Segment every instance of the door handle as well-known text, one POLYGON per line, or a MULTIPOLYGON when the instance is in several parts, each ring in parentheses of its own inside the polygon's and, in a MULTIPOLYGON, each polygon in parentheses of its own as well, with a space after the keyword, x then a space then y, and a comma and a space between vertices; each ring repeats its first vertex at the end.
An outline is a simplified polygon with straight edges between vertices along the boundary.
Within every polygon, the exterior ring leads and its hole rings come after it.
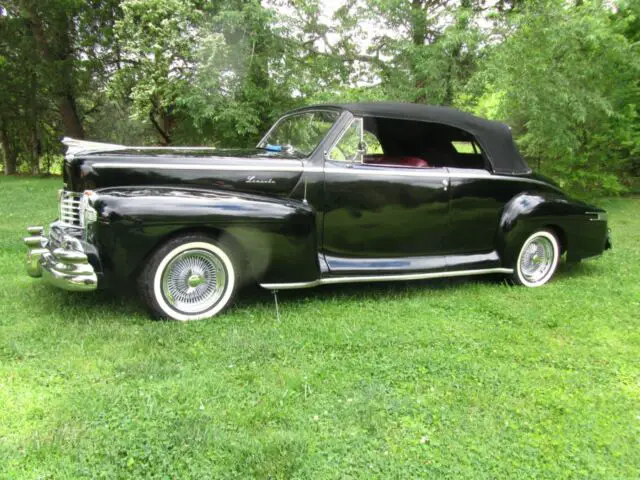
POLYGON ((447 191, 449 187, 449 179, 443 179, 442 182, 443 187, 444 191, 447 191))

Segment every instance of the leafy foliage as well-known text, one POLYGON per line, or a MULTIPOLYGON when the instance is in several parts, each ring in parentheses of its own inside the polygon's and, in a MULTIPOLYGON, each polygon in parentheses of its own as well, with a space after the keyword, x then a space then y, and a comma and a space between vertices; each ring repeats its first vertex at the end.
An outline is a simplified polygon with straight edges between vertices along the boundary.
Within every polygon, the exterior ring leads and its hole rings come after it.
POLYGON ((514 31, 505 41, 493 48, 483 66, 476 74, 482 86, 482 93, 477 104, 481 113, 505 120, 513 127, 525 155, 537 167, 563 179, 568 186, 581 190, 621 191, 624 187, 616 179, 631 170, 640 145, 638 117, 640 58, 634 54, 634 47, 617 29, 611 16, 597 14, 603 12, 599 3, 586 3, 576 7, 549 1, 529 7, 509 18, 506 28, 514 31), (492 105, 489 110, 482 108, 488 104, 492 105))
POLYGON ((252 145, 282 112, 299 105, 327 101, 392 100, 451 105, 509 123, 531 166, 554 176, 570 189, 618 193, 635 186, 640 170, 640 39, 640 1, 621 0, 614 5, 601 0, 497 0, 350 0, 335 8, 320 0, 222 1, 184 0, 6 0, 0 3, 0 136, 6 172, 48 170, 45 159, 60 153, 59 136, 69 135, 121 143, 204 144, 223 147, 252 145))

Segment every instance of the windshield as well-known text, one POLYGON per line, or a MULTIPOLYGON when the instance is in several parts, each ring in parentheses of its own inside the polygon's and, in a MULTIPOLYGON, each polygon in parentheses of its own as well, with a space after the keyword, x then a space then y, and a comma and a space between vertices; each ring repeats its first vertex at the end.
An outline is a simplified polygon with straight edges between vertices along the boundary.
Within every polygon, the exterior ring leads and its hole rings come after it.
POLYGON ((320 143, 339 116, 339 112, 325 111, 310 111, 286 116, 280 119, 273 128, 258 145, 258 148, 262 148, 270 151, 278 151, 305 156, 310 155, 320 143))

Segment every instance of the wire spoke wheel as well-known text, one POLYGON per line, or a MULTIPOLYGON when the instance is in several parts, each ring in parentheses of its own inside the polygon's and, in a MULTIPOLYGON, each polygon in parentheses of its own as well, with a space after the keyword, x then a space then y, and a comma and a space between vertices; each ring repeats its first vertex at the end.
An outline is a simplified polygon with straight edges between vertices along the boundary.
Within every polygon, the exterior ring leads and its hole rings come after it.
POLYGON ((233 259, 232 250, 228 245, 202 234, 188 234, 168 240, 153 254, 137 281, 142 295, 153 314, 158 318, 165 318, 182 321, 199 320, 215 316, 231 304, 238 285, 238 271, 233 259))
POLYGON ((520 268, 523 276, 530 282, 536 282, 547 275, 553 264, 554 256, 553 247, 549 239, 542 237, 533 239, 529 244, 524 247, 520 263, 520 268))
POLYGON ((196 249, 186 251, 173 258, 165 268, 162 275, 162 291, 166 300, 171 306, 184 313, 200 313, 209 309, 219 300, 225 290, 226 282, 226 275, 225 268, 220 259, 210 251, 196 249))
POLYGON ((553 275, 557 267, 560 254, 559 244, 557 238, 549 231, 545 230, 541 230, 530 236, 524 243, 519 254, 516 267, 515 278, 516 282, 526 286, 533 287, 539 286, 545 284, 553 275))

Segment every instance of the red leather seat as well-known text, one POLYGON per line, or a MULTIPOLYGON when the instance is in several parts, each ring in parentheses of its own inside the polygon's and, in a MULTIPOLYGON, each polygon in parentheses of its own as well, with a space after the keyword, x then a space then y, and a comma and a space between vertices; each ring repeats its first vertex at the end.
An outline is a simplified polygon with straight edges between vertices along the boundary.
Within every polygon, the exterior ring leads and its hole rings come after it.
POLYGON ((406 156, 408 157, 400 157, 402 161, 398 163, 406 166, 416 167, 420 168, 427 167, 429 166, 427 161, 421 158, 417 157, 410 157, 406 156))
POLYGON ((409 156, 389 156, 382 154, 375 154, 371 155, 364 156, 364 163, 371 164, 389 166, 405 166, 419 168, 429 167, 428 162, 421 158, 409 156))

